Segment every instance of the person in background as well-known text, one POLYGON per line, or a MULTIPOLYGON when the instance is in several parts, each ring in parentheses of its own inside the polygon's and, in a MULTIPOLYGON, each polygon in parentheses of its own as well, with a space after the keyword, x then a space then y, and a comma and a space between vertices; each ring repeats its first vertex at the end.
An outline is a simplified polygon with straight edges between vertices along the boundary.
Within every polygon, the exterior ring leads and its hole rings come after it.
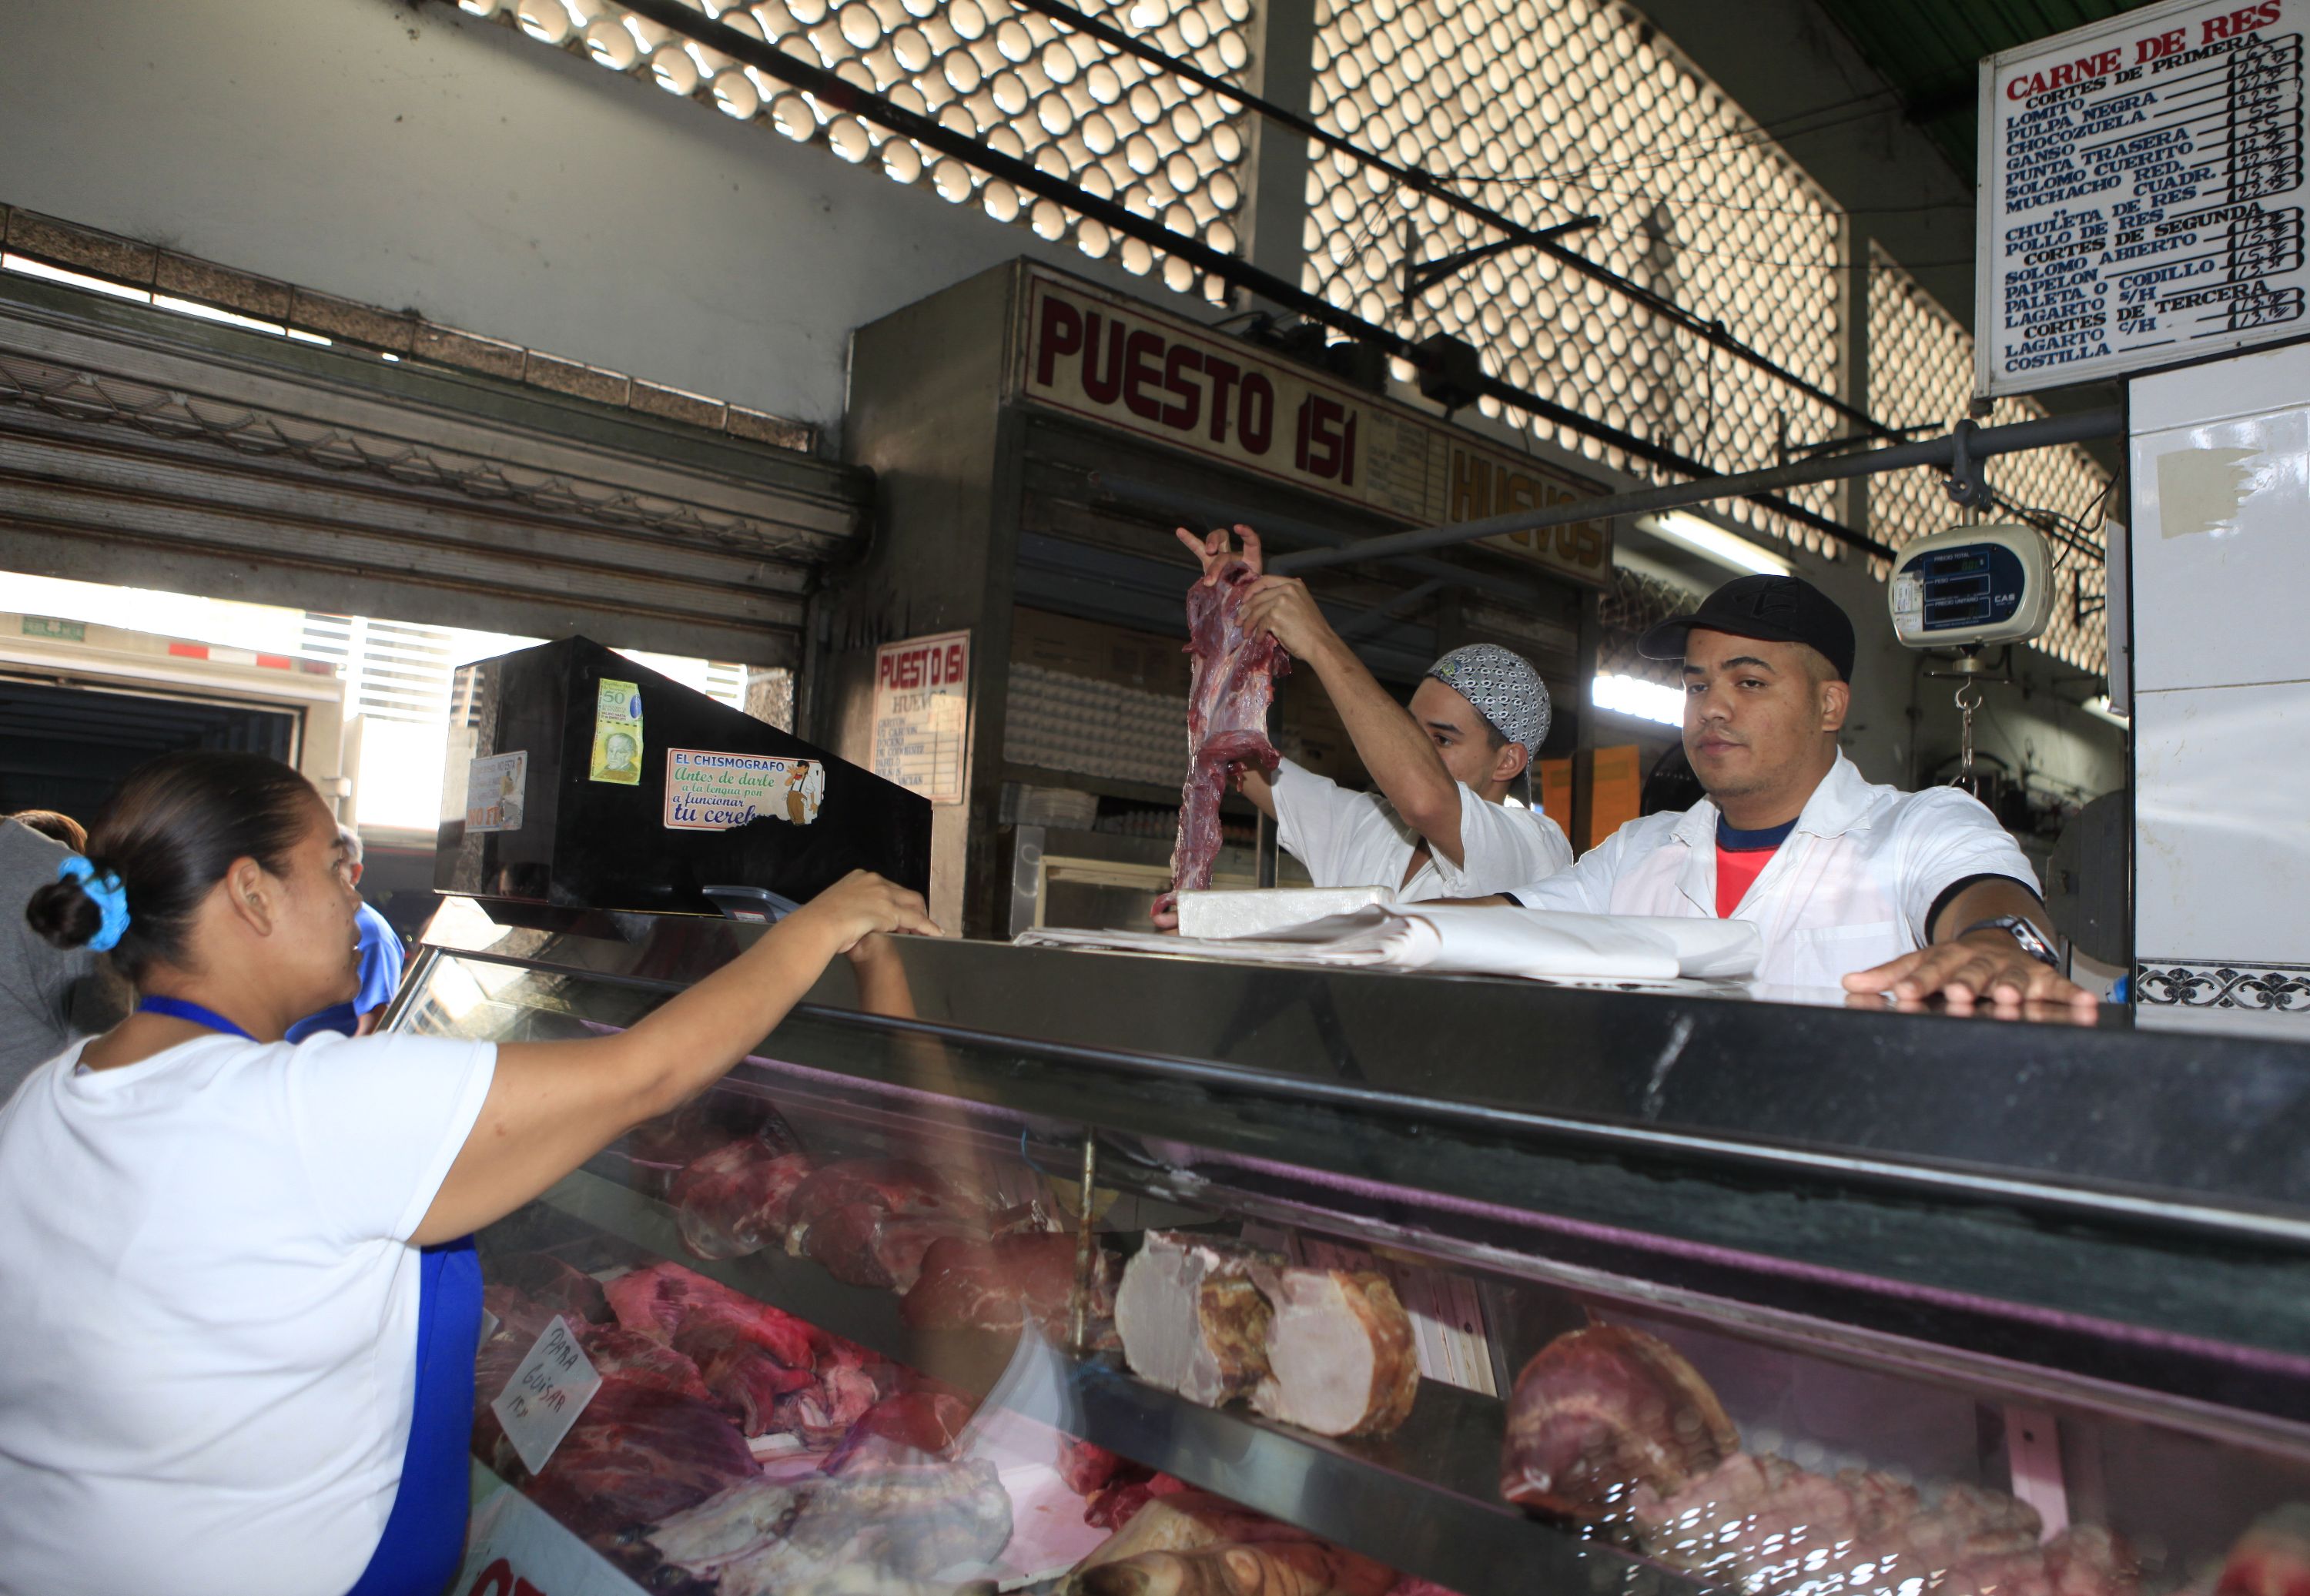
POLYGON ((1976 798, 1951 786, 1909 794, 1868 783, 1837 746, 1850 703, 1855 638, 1850 620, 1826 594, 1797 577, 1750 576, 1724 584, 1693 613, 1655 626, 1638 645, 1647 657, 1680 660, 1685 689, 1682 743, 1706 796, 1686 810, 1649 815, 1624 826, 1569 870, 1506 896, 1525 908, 1630 915, 1709 916, 1753 922, 1764 940, 1758 979, 1772 986, 1834 987, 1911 1003, 1939 994, 1955 1010, 2057 1001, 2089 1016, 2096 1000, 2060 974, 2052 930, 2026 856, 1976 798))
MULTIPOLYGON (((1573 853, 1560 828, 1534 803, 1511 803, 1510 794, 1522 782, 1528 794, 1531 761, 1547 735, 1552 712, 1546 687, 1529 662, 1498 645, 1476 644, 1455 650, 1434 664, 1405 707, 1394 700, 1325 620, 1304 582, 1263 574, 1252 586, 1243 612, 1246 631, 1267 630, 1321 681, 1377 792, 1353 792, 1285 759, 1272 776, 1247 768, 1238 778, 1238 790, 1276 820, 1278 843, 1300 861, 1317 887, 1384 886, 1406 901, 1487 895, 1545 878, 1572 863, 1573 853)), ((1208 581, 1234 559, 1226 530, 1200 538, 1182 527, 1177 535, 1202 564, 1208 581)), ((1261 571, 1263 549, 1255 531, 1238 525, 1244 560, 1261 571)))
POLYGON ((49 810, 30 809, 17 811, 8 817, 58 842, 73 852, 79 852, 85 848, 86 833, 82 824, 70 816, 49 810))
POLYGON ((711 973, 611 1037, 519 1044, 394 1033, 283 1043, 291 1020, 347 997, 358 984, 357 897, 345 841, 319 794, 292 768, 251 754, 195 752, 168 756, 133 773, 91 828, 87 854, 63 857, 15 916, 60 948, 106 950, 138 989, 137 1011, 109 1031, 51 1057, 0 1110, 0 1588, 4 1596, 430 1596, 448 1586, 465 1553, 482 1281, 471 1235, 522 1208, 621 1134, 701 1093, 777 1026, 831 962, 880 931, 936 932, 918 896, 861 872, 829 887, 711 973))
MULTIPOLYGON (((363 900, 358 907, 356 918, 360 940, 360 984, 352 998, 300 1019, 288 1029, 285 1039, 294 1044, 325 1030, 356 1037, 371 1033, 397 990, 403 971, 404 954, 400 935, 378 911, 363 900)), ((338 834, 348 858, 351 881, 357 887, 363 872, 362 843, 352 827, 339 826, 338 834)))
MULTIPOLYGON (((0 1102, 4 1102, 36 1067, 67 1046, 76 1036, 108 1029, 127 1012, 130 994, 93 951, 57 949, 35 934, 20 916, 10 916, 0 931, 0 1102)), ((33 815, 79 830, 70 818, 46 811, 30 811, 0 820, 0 903, 27 899, 36 889, 56 880, 58 867, 75 852, 27 819, 33 815)))

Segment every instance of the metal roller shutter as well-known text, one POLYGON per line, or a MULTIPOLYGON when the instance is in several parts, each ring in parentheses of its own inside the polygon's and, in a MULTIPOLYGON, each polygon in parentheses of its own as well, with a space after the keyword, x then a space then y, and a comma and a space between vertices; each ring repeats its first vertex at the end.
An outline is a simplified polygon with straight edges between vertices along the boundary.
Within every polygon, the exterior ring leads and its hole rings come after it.
POLYGON ((812 574, 863 536, 872 481, 866 472, 700 432, 468 374, 291 343, 13 279, 0 287, 0 568, 551 638, 579 633, 615 645, 773 666, 798 664, 812 574))

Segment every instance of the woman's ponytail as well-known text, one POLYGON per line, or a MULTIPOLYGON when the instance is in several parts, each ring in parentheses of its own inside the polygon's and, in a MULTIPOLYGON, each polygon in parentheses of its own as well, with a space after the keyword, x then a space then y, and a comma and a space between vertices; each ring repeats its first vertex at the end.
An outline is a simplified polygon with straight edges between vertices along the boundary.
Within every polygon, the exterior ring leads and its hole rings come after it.
POLYGON ((253 754, 195 751, 164 756, 135 769, 99 814, 90 832, 87 852, 63 861, 57 880, 35 889, 24 911, 29 926, 56 947, 110 950, 116 966, 133 981, 153 963, 181 963, 198 906, 239 858, 250 858, 276 873, 285 868, 288 854, 310 826, 318 794, 298 772, 274 760, 253 754))

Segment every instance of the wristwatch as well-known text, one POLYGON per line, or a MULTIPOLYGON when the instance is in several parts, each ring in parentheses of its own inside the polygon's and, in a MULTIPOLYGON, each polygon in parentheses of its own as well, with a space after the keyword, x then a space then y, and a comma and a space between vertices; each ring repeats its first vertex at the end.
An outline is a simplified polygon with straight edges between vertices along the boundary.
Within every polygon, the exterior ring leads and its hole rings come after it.
POLYGON ((2059 957, 2055 950, 2032 923, 2020 916, 2009 915, 1987 918, 1969 925, 1958 934, 1959 939, 1983 930, 1996 930, 2009 934, 2028 956, 2056 970, 2060 967, 2059 957))

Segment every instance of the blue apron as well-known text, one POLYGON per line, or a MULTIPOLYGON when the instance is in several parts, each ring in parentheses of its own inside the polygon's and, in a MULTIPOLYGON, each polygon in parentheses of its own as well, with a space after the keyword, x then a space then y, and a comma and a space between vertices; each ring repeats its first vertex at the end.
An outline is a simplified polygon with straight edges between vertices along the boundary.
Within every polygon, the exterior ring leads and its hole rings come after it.
MULTIPOLYGON (((460 1570, 469 1503, 469 1446, 473 1419, 475 1354, 482 1310, 482 1281, 473 1239, 469 1236, 421 1249, 414 1401, 399 1487, 378 1546, 348 1596, 440 1596, 460 1570)), ((244 1029, 197 1003, 147 995, 138 1008, 255 1040, 244 1029)))

